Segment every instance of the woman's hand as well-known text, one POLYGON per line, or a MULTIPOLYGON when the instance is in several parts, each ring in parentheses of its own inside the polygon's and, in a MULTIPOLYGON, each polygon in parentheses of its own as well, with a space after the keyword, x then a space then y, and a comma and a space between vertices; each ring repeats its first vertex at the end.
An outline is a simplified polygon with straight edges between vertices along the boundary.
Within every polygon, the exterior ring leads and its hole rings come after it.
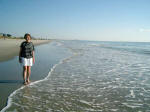
POLYGON ((35 62, 35 58, 33 58, 33 65, 35 62))

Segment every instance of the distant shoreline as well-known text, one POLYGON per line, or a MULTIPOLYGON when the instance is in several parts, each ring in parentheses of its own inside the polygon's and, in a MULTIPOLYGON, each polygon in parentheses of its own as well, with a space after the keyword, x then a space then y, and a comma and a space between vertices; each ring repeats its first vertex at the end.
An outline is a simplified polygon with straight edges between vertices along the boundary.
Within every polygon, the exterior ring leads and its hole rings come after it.
MULTIPOLYGON (((19 48, 21 47, 19 47, 22 42, 26 40, 22 39, 7 39, 7 37, 4 41, 4 39, 0 39, 0 62, 6 61, 11 59, 16 56, 18 56, 19 52, 19 48)), ((52 41, 53 40, 31 40, 35 46, 48 43, 52 41)))

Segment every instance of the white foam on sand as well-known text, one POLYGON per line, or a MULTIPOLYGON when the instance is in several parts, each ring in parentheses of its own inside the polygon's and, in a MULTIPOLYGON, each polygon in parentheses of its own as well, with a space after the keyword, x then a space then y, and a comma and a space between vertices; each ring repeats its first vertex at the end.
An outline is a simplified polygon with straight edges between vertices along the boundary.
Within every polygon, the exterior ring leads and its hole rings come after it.
POLYGON ((50 70, 50 71, 47 76, 43 79, 35 81, 36 82, 31 82, 29 85, 23 86, 16 90, 12 93, 11 93, 9 97, 8 96, 7 104, 1 111, 1 112, 5 112, 12 104, 12 98, 16 93, 22 89, 23 89, 27 86, 31 86, 37 83, 47 80, 48 78, 57 66, 69 60, 74 56, 76 55, 74 53, 72 56, 62 59, 59 63, 55 64, 50 70))
POLYGON ((133 90, 130 90, 130 95, 133 97, 131 98, 135 98, 135 95, 133 90))

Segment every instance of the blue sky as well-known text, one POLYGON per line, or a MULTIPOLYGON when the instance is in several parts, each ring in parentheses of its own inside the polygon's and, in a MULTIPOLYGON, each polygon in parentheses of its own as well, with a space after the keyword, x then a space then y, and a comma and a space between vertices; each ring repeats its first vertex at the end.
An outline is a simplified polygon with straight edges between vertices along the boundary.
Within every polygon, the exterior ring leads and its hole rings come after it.
POLYGON ((23 36, 27 32, 31 34, 32 36, 37 37, 49 38, 58 39, 75 39, 88 40, 111 41, 150 41, 150 0, 0 0, 0 33, 9 33, 16 36, 23 36))

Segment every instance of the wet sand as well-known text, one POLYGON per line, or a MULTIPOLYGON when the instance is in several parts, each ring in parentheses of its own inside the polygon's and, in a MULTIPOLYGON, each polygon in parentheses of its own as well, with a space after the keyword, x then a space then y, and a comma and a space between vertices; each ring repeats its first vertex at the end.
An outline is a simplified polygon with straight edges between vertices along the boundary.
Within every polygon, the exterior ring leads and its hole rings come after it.
MULTIPOLYGON (((0 111, 5 106, 6 106, 8 96, 15 90, 23 85, 22 72, 22 67, 18 61, 19 48, 20 44, 25 40, 19 39, 5 39, 7 40, 0 39, 0 92, 0 111)), ((45 57, 43 58, 39 58, 42 56, 38 53, 40 52, 39 49, 40 47, 45 46, 48 45, 46 44, 53 41, 51 40, 32 40, 32 41, 36 47, 38 44, 39 47, 37 47, 35 48, 36 52, 35 54, 36 56, 36 66, 35 64, 32 68, 33 71, 31 77, 31 81, 34 80, 38 80, 42 79, 47 76, 47 74, 49 71, 50 66, 48 65, 45 64, 46 62, 45 57), (46 66, 43 66, 43 69, 42 68, 39 63, 46 66), (41 68, 38 72, 37 68, 41 68)), ((45 49, 45 48, 46 47, 42 48, 45 49)))

